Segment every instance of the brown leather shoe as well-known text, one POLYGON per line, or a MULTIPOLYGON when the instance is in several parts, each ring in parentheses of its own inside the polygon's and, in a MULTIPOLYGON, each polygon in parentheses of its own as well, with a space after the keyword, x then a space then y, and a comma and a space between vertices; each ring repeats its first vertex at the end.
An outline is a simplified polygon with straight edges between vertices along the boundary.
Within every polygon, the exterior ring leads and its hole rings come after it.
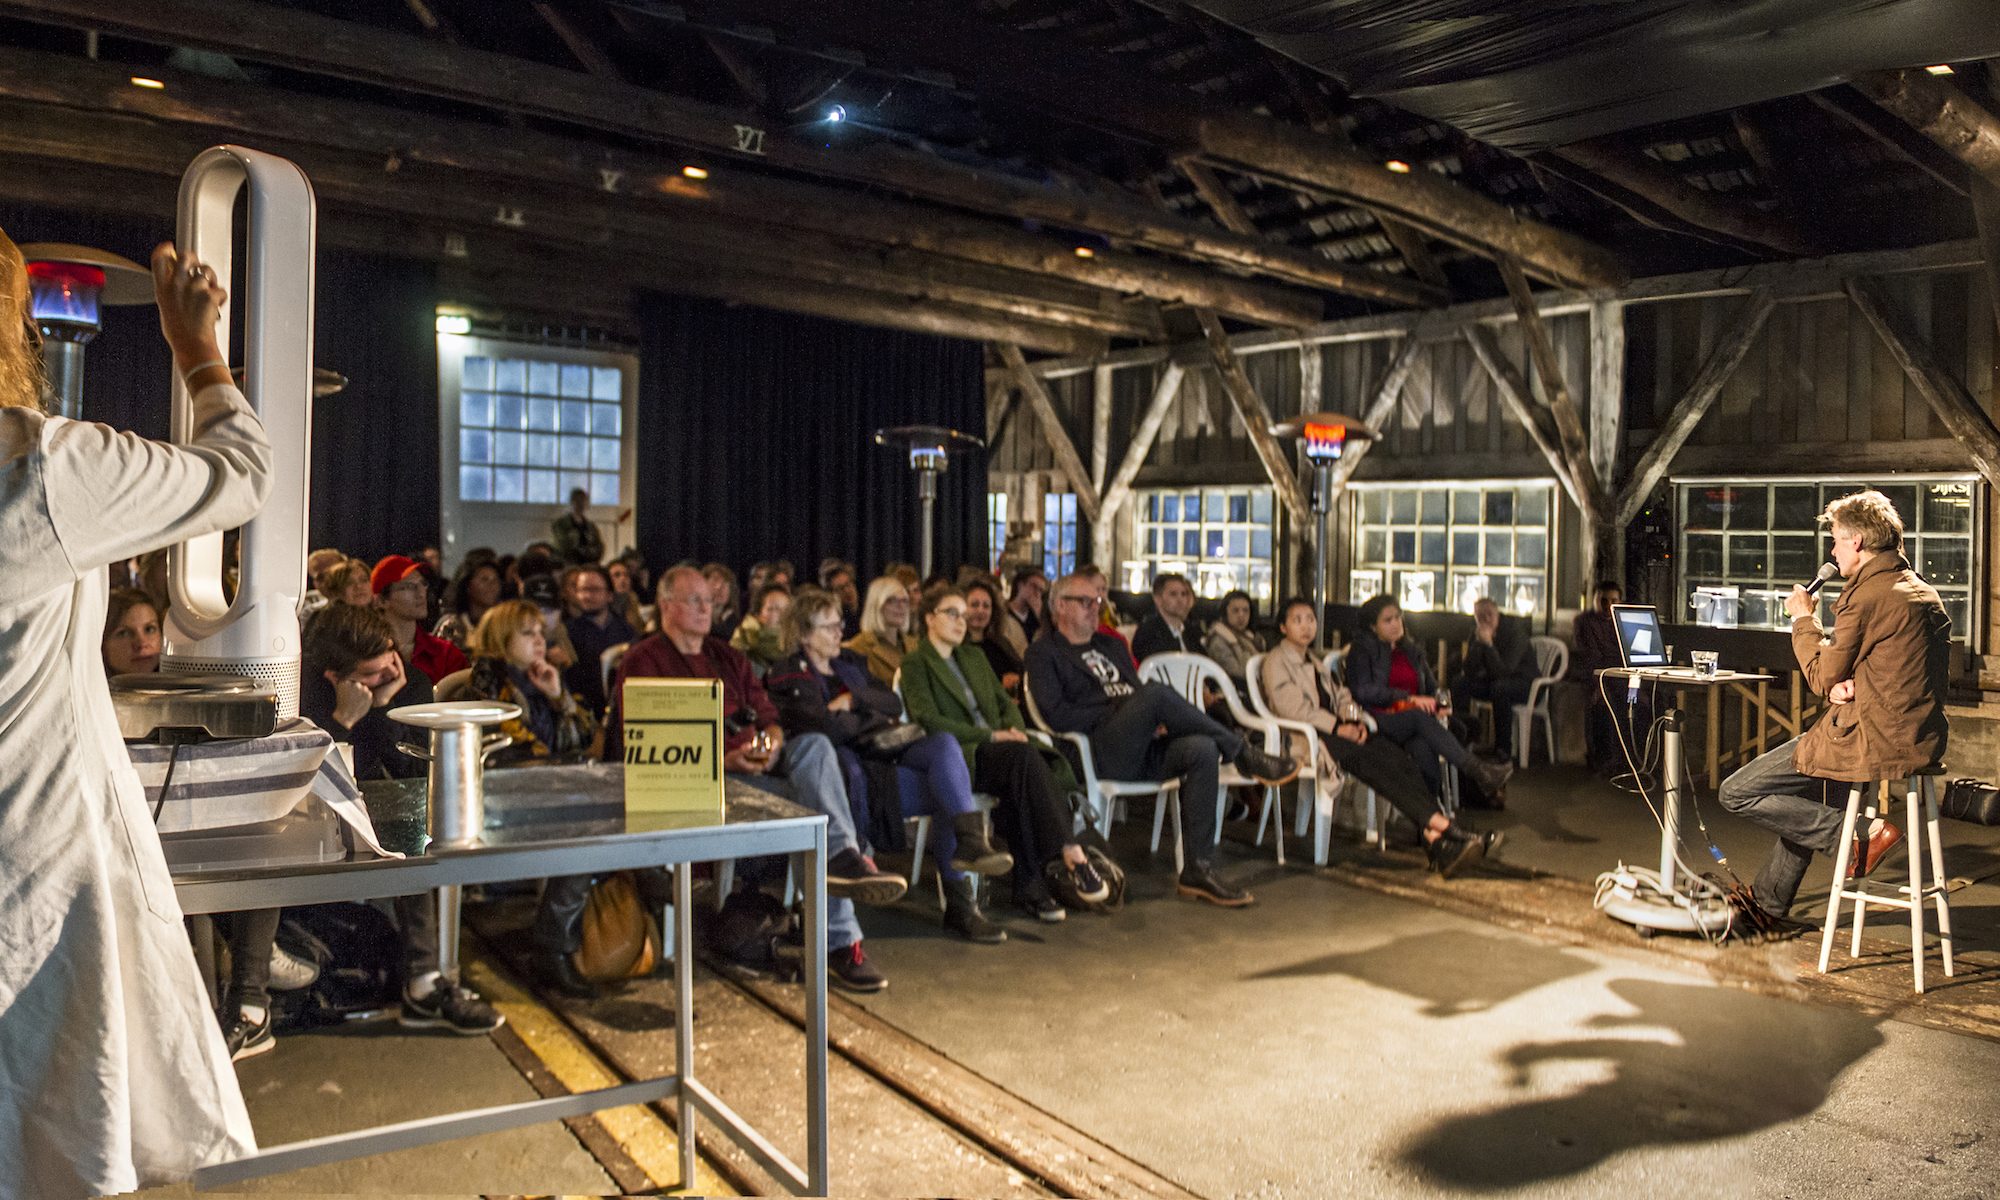
POLYGON ((1862 838, 1857 838, 1857 853, 1849 857, 1848 878, 1865 877, 1871 874, 1890 850, 1905 838, 1900 828, 1885 820, 1877 831, 1862 838))

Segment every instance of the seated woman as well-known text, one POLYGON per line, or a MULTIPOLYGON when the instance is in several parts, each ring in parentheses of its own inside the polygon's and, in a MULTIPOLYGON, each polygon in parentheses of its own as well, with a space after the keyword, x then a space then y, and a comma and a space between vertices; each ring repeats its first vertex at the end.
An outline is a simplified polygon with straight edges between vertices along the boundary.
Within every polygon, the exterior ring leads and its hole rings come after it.
POLYGON ((782 646, 781 620, 791 601, 791 588, 784 583, 766 583, 758 589, 751 608, 730 636, 729 644, 748 658, 757 677, 763 678, 775 664, 787 656, 782 646))
POLYGON ((1067 872, 1067 891, 1088 904, 1106 900, 1110 890, 1074 837, 1075 820, 1067 798, 1078 786, 1070 766, 1060 753, 1029 741, 1020 710, 997 679, 987 656, 966 639, 970 594, 951 587, 932 587, 919 608, 926 634, 905 660, 902 690, 911 718, 933 733, 955 737, 970 768, 974 787, 999 799, 994 815, 1015 853, 1013 884, 1016 903, 1043 922, 1061 921, 1066 914, 1048 887, 1050 873, 1067 872))
MULTIPOLYGON (((974 888, 965 873, 996 874, 1011 869, 1014 858, 990 844, 983 815, 974 803, 969 773, 956 741, 946 734, 930 734, 896 749, 871 749, 872 735, 897 726, 903 709, 897 694, 871 676, 859 656, 840 646, 842 623, 839 599, 831 593, 808 587, 797 594, 781 625, 788 656, 767 675, 765 688, 778 710, 787 737, 810 731, 826 735, 850 765, 856 756, 893 763, 897 794, 895 811, 905 818, 926 814, 936 815, 946 825, 933 833, 934 856, 945 889, 944 927, 976 943, 1004 942, 1005 931, 988 921, 978 908, 974 888)), ((848 783, 855 824, 865 837, 869 827, 866 773, 849 770, 848 783)))
MULTIPOLYGON (((520 706, 522 715, 499 726, 513 743, 499 751, 494 764, 517 766, 585 761, 591 757, 598 726, 589 709, 563 688, 561 672, 548 658, 542 610, 532 601, 512 600, 495 605, 484 614, 471 638, 472 669, 464 698, 500 701, 520 706)), ((581 944, 583 913, 593 876, 553 877, 546 881, 532 928, 536 972, 559 991, 582 997, 595 997, 598 989, 578 972, 571 956, 581 944)))
POLYGON ((1387 594, 1370 598, 1361 608, 1362 629, 1346 656, 1345 677, 1354 697, 1374 715, 1378 734, 1407 750, 1435 794, 1441 794, 1442 774, 1440 760, 1451 764, 1482 793, 1488 806, 1500 807, 1513 766, 1475 758, 1465 742, 1463 731, 1440 719, 1437 681, 1419 645, 1405 633, 1402 610, 1387 594))
MULTIPOLYGON (((976 574, 961 586, 966 611, 963 643, 983 653, 991 670, 1008 696, 1018 698, 1024 669, 1021 658, 1013 649, 1016 640, 1008 635, 1006 627, 1014 622, 1002 601, 998 581, 987 575, 976 574)), ((926 622, 923 614, 929 595, 919 606, 919 623, 926 622)), ((919 628, 919 647, 928 631, 919 628)))
POLYGON ((442 603, 443 613, 432 631, 433 635, 449 642, 462 652, 469 652, 472 633, 485 613, 502 600, 505 582, 498 560, 490 550, 475 550, 470 552, 448 585, 442 603))
POLYGON ((621 557, 606 563, 606 571, 612 586, 612 611, 623 617, 631 628, 642 635, 651 631, 635 584, 631 563, 621 557))
POLYGON ((869 673, 881 684, 893 686, 896 673, 914 640, 908 633, 912 609, 908 586, 896 577, 886 575, 870 583, 863 606, 860 633, 845 642, 843 647, 864 658, 869 673))
MULTIPOLYGON (((1486 855, 1500 840, 1499 833, 1474 834, 1454 824, 1443 811, 1411 759, 1384 738, 1371 733, 1346 689, 1328 680, 1313 650, 1319 627, 1312 601, 1293 597, 1281 607, 1281 641, 1260 663, 1259 684, 1269 709, 1280 718, 1306 722, 1319 732, 1325 752, 1320 758, 1322 785, 1331 785, 1335 764, 1376 790, 1421 830, 1431 868, 1448 878, 1486 855)), ((1289 733, 1294 756, 1304 762, 1307 748, 1289 733)))
POLYGON ((1204 650, 1236 685, 1240 694, 1247 694, 1246 684, 1247 666, 1251 658, 1266 651, 1264 639, 1250 628, 1254 617, 1254 604, 1247 592, 1232 589, 1222 599, 1222 619, 1211 625, 1204 643, 1204 650))

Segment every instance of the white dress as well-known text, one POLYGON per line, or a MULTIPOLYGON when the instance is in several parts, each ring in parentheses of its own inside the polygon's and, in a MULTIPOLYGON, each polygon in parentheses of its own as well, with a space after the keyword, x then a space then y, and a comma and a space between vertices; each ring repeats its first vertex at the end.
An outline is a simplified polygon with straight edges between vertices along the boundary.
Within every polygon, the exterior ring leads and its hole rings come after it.
POLYGON ((234 386, 207 387, 194 400, 194 443, 174 446, 26 409, 0 407, 0 1195, 53 1200, 118 1193, 187 1179, 196 1167, 250 1153, 256 1148, 241 1094, 201 981, 143 795, 117 732, 100 653, 107 598, 106 564, 193 536, 241 525, 260 509, 270 484, 271 454, 261 425, 234 386))

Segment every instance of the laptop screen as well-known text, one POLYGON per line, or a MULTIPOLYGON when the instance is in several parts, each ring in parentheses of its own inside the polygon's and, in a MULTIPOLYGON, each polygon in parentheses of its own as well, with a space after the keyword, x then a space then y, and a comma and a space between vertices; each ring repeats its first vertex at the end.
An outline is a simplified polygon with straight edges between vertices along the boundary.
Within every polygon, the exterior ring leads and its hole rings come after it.
POLYGON ((1653 607, 1637 605, 1613 605, 1612 613, 1624 665, 1631 667, 1663 666, 1667 663, 1656 611, 1653 607))

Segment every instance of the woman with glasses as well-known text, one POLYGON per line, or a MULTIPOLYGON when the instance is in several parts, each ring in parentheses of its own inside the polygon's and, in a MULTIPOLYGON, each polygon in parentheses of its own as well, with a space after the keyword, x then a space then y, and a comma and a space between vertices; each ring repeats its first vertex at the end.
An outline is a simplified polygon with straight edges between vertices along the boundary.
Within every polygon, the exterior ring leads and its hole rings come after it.
POLYGON ((926 634, 904 661, 901 688, 912 718, 929 731, 955 737, 970 769, 974 787, 999 799, 994 815, 1015 852, 1013 883, 1016 903, 1040 921, 1057 922, 1067 914, 1054 895, 1059 892, 1091 905, 1107 899, 1110 890, 1074 836, 1075 820, 1067 797, 1079 789, 1071 767, 1059 752, 1030 741, 1019 709, 998 680, 985 653, 965 639, 969 613, 968 593, 938 585, 927 591, 919 612, 926 634))
POLYGON ((944 927, 977 944, 1005 941, 1005 932, 982 915, 968 873, 991 875, 1011 869, 1014 859, 991 845, 959 747, 948 734, 932 734, 895 745, 881 736, 899 728, 904 710, 898 693, 874 679, 859 656, 841 646, 842 616, 838 596, 814 587, 798 593, 779 625, 786 656, 767 676, 764 687, 777 707, 786 735, 821 733, 833 743, 847 775, 850 805, 863 836, 881 824, 870 819, 876 799, 886 792, 897 799, 882 815, 895 822, 921 815, 934 815, 946 826, 933 833, 933 854, 945 891, 944 927), (872 782, 879 773, 861 769, 863 761, 891 769, 880 773, 881 786, 872 782))
POLYGON ((191 949, 143 789, 121 741, 101 658, 111 565, 163 546, 239 527, 259 513, 271 485, 272 453, 262 425, 231 378, 214 333, 225 296, 212 268, 164 243, 151 257, 159 320, 190 403, 189 438, 175 445, 44 412, 42 362, 31 326, 31 287, 20 249, 0 233, 0 524, 6 528, 0 585, 0 710, 8 714, 0 740, 0 875, 9 890, 0 917, 0 997, 8 998, 0 1053, 0 1177, 13 1192, 48 1200, 121 1193, 188 1180, 196 1168, 255 1152, 255 1137, 191 949))
POLYGON ((901 579, 886 575, 870 583, 864 604, 861 619, 861 632, 846 642, 844 646, 862 657, 870 674, 883 685, 892 685, 905 656, 915 642, 908 632, 913 608, 908 587, 901 579))

